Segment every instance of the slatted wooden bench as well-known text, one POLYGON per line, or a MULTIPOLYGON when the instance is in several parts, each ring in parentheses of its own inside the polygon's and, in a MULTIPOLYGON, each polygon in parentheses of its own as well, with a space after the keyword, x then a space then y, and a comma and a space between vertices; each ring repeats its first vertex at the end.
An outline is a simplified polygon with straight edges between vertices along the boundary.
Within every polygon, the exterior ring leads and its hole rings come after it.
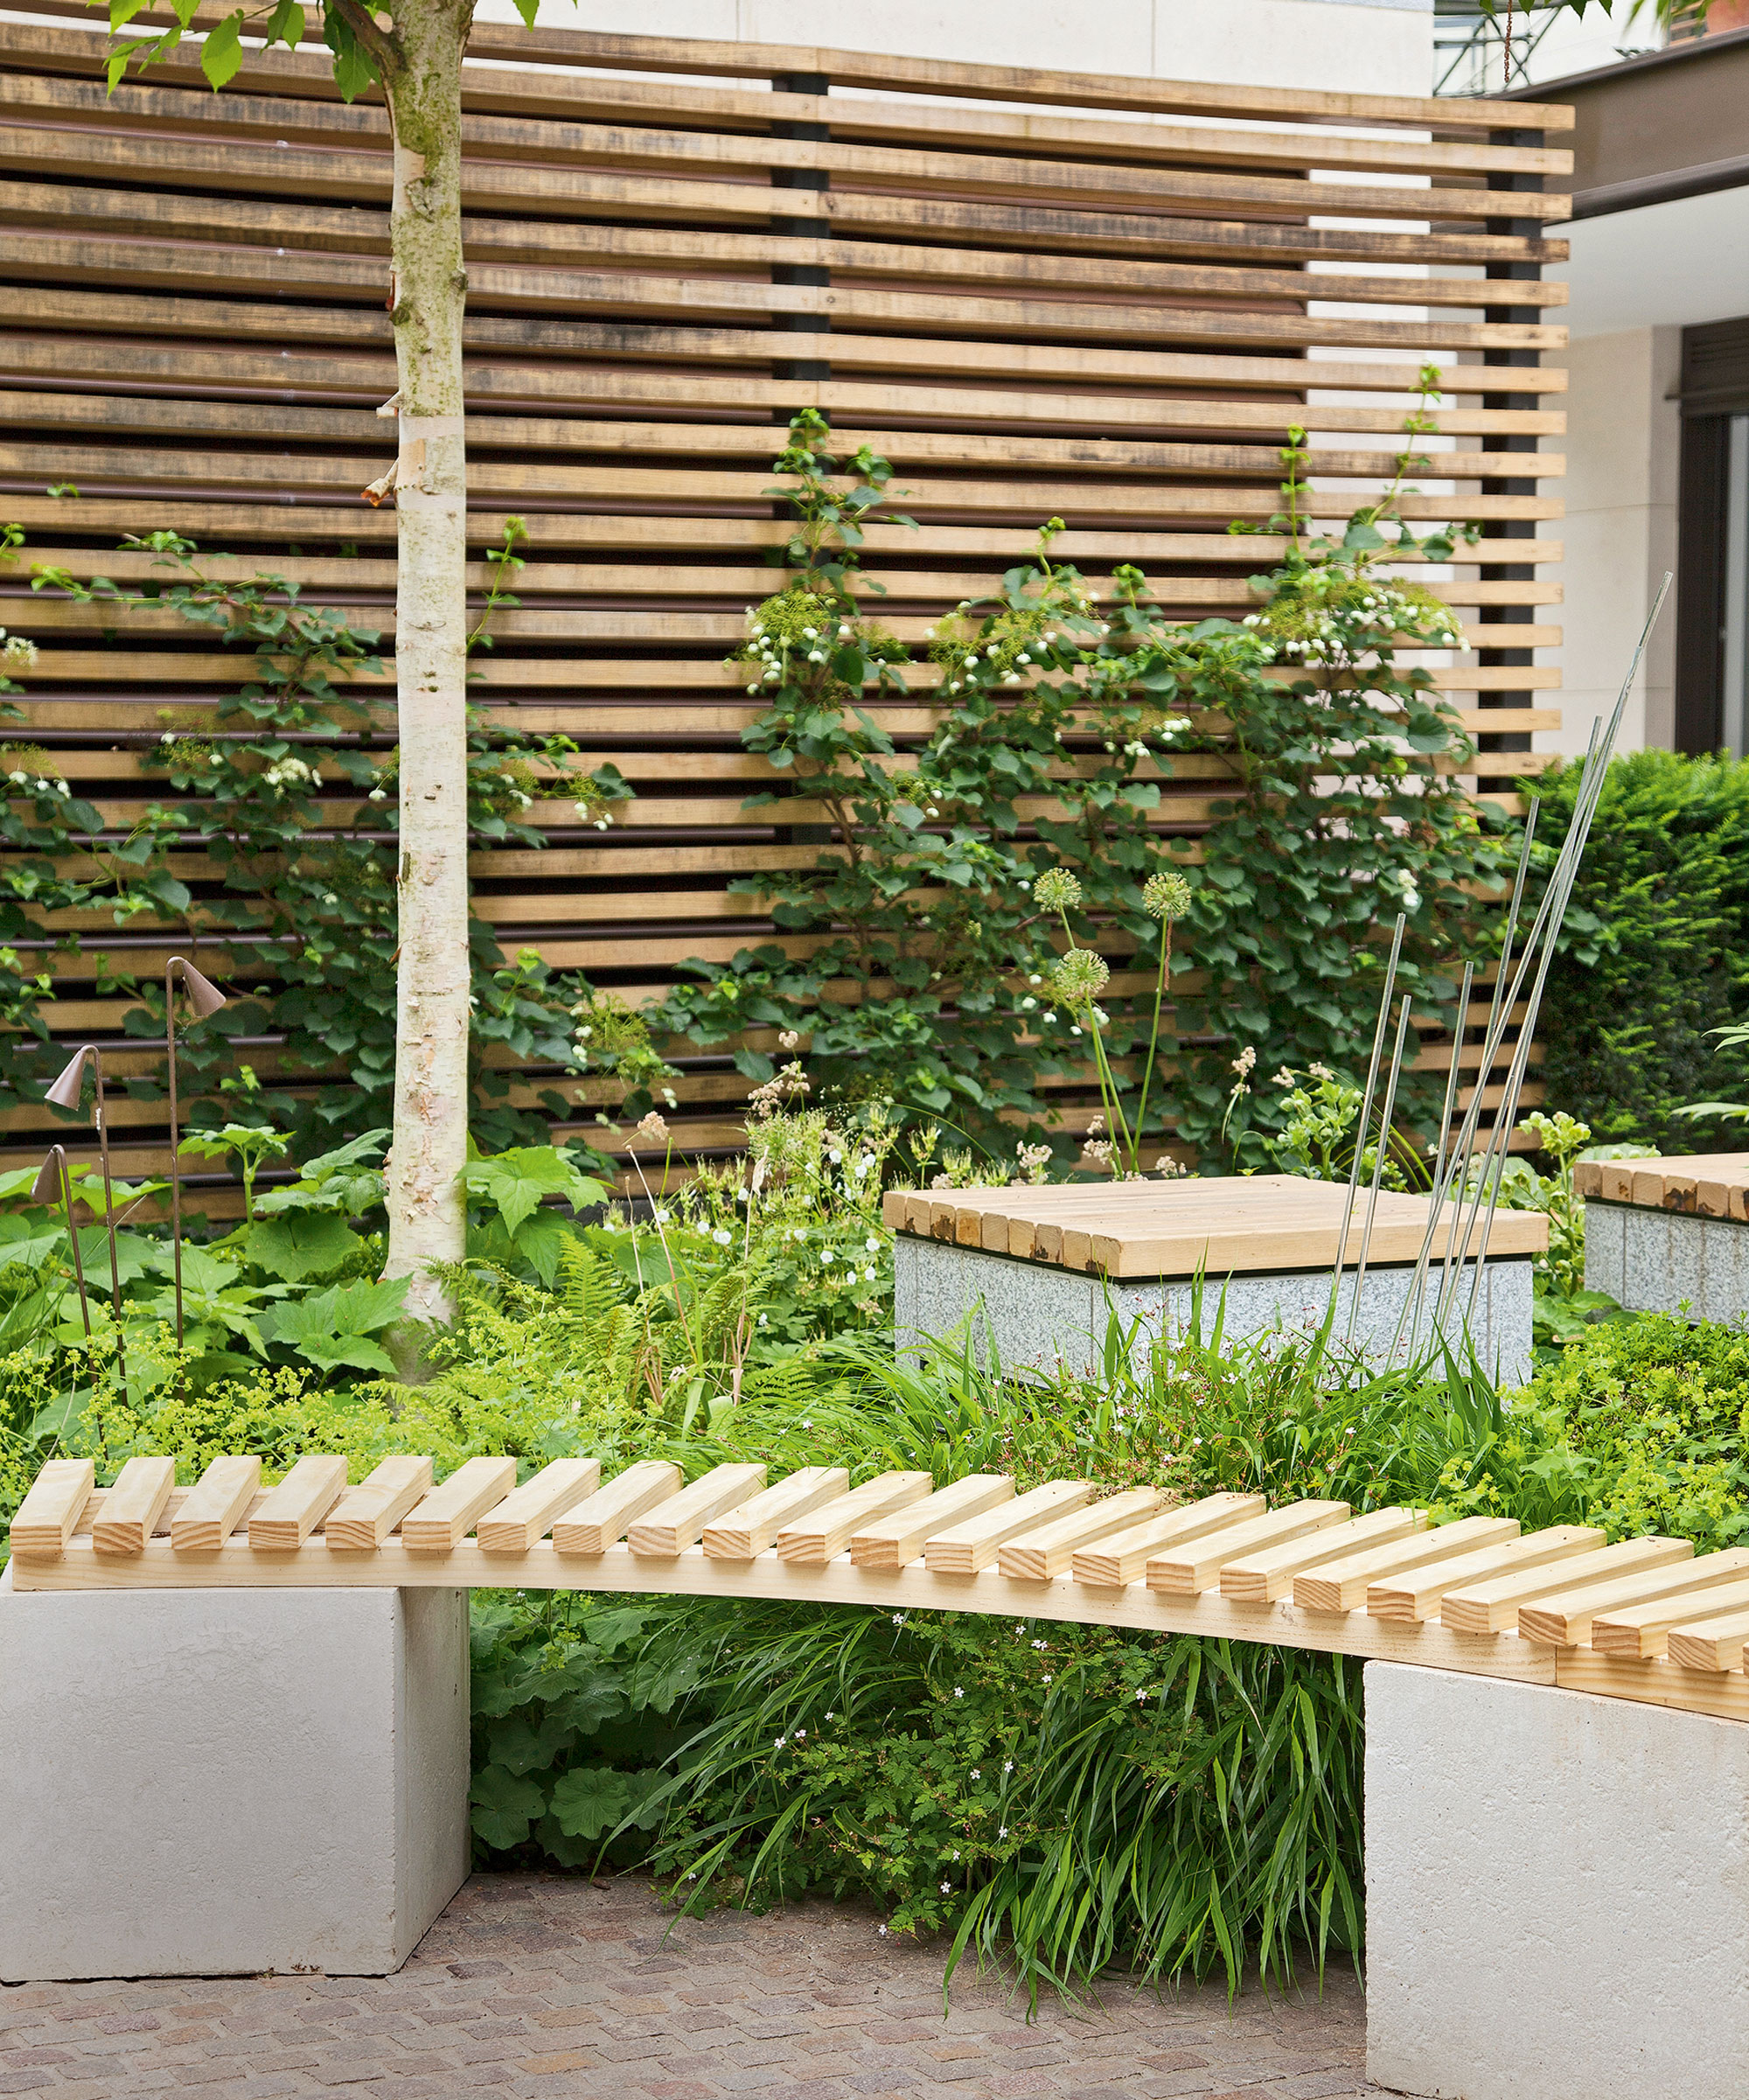
POLYGON ((1749 1152, 1577 1162, 1574 1170, 1575 1191, 1586 1201, 1585 1282, 1632 1310, 1677 1312, 1685 1307, 1692 1317, 1731 1323, 1749 1312, 1749 1152))
MULTIPOLYGON (((1386 1190, 1351 1197, 1346 1187, 1284 1174, 1213 1179, 887 1192, 883 1219, 895 1234, 895 1321, 902 1346, 914 1351, 970 1322, 1007 1365, 1048 1369, 1060 1360, 1077 1371, 1099 1363, 1113 1313, 1145 1349, 1153 1335, 1190 1328, 1197 1279, 1202 1279, 1205 1329, 1220 1298, 1225 1334, 1232 1337, 1318 1327, 1335 1297, 1335 1335, 1383 1354, 1412 1331, 1422 1350, 1430 1344, 1448 1245, 1461 1230, 1454 1206, 1429 1230, 1429 1198, 1386 1190), (1417 1266, 1426 1248, 1432 1263, 1417 1290, 1417 1266)), ((1548 1245, 1548 1220, 1537 1212, 1497 1212, 1491 1221, 1466 1212, 1467 1265, 1437 1329, 1461 1345, 1467 1325, 1481 1358, 1509 1384, 1529 1375, 1531 1347, 1532 1260, 1548 1245), (1474 1257, 1486 1256, 1472 1311, 1474 1257)))
POLYGON ((720 1465, 688 1483, 667 1461, 641 1460, 607 1477, 593 1458, 556 1460, 519 1486, 511 1458, 475 1457, 438 1484, 429 1456, 394 1455, 352 1486, 338 1456, 307 1456, 267 1487, 256 1457, 237 1455, 178 1488, 168 1457, 135 1457, 105 1490, 84 1461, 46 1465, 17 1514, 0 1602, 0 1826, 13 1833, 9 1904, 0 1908, 0 1978, 307 1966, 352 1972, 397 1966, 466 1873, 465 1592, 471 1587, 659 1593, 979 1612, 1263 1642, 1365 1658, 1369 2070, 1396 2090, 1495 2100, 1535 2090, 1538 2100, 1741 2100, 1749 2075, 1749 1549, 1697 1555, 1689 1542, 1476 1517, 1433 1527, 1424 1510, 1218 1493, 1175 1506, 1153 1486, 1104 1494, 1091 1483, 888 1472, 853 1486, 844 1468, 812 1465, 774 1481, 759 1463, 720 1465), (373 1746, 397 1731, 403 1744, 387 1781, 373 1746), (387 1907, 369 1932, 351 1922, 367 1901, 387 1907), (359 1671, 354 1651, 373 1643, 391 1660, 359 1671), (353 1808, 374 1787, 375 1821, 353 1808))
POLYGON ((1261 1494, 1223 1493, 1175 1506, 1150 1486, 1104 1496, 1091 1482, 1055 1479, 1021 1493, 1009 1476, 980 1473, 937 1487, 925 1471, 886 1472, 852 1489, 845 1469, 816 1465, 770 1482, 762 1463, 722 1464, 686 1484, 672 1462, 640 1460, 605 1482, 595 1459, 555 1460, 519 1487, 512 1458, 475 1457, 436 1486, 429 1456, 391 1456, 354 1487, 339 1456, 304 1456, 276 1486, 262 1488, 258 1458, 217 1458, 195 1486, 177 1488, 171 1459, 137 1456, 102 1490, 87 1460, 45 1465, 12 1524, 13 1588, 26 1591, 486 1587, 679 1594, 958 1610, 1210 1636, 1421 1664, 1749 1720, 1749 1548, 1697 1556, 1688 1541, 1655 1536, 1608 1543, 1600 1531, 1571 1524, 1523 1534, 1515 1520, 1479 1517, 1432 1527, 1425 1510, 1391 1506, 1356 1515, 1344 1501, 1307 1500, 1269 1508, 1261 1494))

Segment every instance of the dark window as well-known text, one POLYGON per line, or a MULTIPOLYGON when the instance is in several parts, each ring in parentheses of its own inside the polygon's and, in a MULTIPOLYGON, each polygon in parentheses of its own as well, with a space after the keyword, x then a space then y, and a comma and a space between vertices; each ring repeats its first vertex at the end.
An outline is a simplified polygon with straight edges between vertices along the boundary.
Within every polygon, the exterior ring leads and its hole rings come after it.
POLYGON ((1678 749, 1693 753, 1726 749, 1741 757, 1749 751, 1749 317, 1683 331, 1681 389, 1683 430, 1680 481, 1676 739, 1678 749))

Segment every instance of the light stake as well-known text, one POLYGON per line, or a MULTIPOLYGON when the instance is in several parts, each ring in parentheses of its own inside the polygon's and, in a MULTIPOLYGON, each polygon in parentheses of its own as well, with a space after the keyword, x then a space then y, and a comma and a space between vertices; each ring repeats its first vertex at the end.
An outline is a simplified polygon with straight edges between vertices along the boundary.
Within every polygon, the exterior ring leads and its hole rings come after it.
POLYGON ((119 1283, 119 1267, 101 1051, 94 1044, 83 1045, 46 1092, 45 1099, 55 1106, 76 1111, 81 1100, 85 1063, 88 1057, 92 1064, 95 1086, 94 1121, 100 1145, 112 1281, 112 1310, 115 1326, 118 1370, 125 1392, 126 1378, 119 1283))

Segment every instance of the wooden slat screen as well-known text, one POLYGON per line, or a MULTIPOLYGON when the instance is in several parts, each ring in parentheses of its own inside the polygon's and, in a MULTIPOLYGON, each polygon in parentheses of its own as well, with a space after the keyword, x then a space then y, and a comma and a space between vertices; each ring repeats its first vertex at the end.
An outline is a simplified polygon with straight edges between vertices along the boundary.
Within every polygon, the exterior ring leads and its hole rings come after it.
MULTIPOLYGON (((1571 156, 1542 142, 1568 112, 1494 106, 1035 73, 822 52, 480 27, 464 73, 472 585, 507 513, 526 517, 532 541, 481 689, 528 727, 562 729, 638 790, 610 835, 580 828, 568 799, 536 806, 552 849, 475 855, 477 907, 508 948, 529 945, 637 1001, 690 958, 721 959, 774 934, 724 883, 816 853, 741 803, 769 777, 737 742, 754 709, 721 660, 774 576, 761 556, 788 528, 767 492, 781 423, 806 404, 892 457, 918 531, 875 526, 867 566, 888 589, 882 616, 907 638, 994 577, 1052 513, 1069 521, 1061 552, 1097 576, 1138 561, 1174 615, 1237 612, 1279 541, 1227 536, 1228 520, 1271 515, 1287 424, 1314 429, 1311 471, 1334 518, 1390 471, 1418 367, 1447 361, 1446 492, 1409 497, 1411 517, 1483 520, 1488 536, 1447 585, 1474 649, 1439 677, 1483 736, 1479 792, 1523 768, 1531 730, 1556 725, 1543 563, 1560 559, 1551 494, 1564 374, 1540 361, 1564 336, 1539 317, 1564 296, 1543 277, 1571 156)), ((190 53, 106 96, 94 32, 0 14, 0 489, 35 558, 123 579, 150 572, 112 550, 121 532, 165 526, 301 579, 313 597, 391 630, 394 520, 359 498, 391 460, 394 426, 373 413, 395 387, 386 291, 389 140, 380 101, 339 101, 325 52, 252 54, 226 94, 208 91, 190 53)), ((209 702, 236 669, 171 614, 123 613, 106 638, 90 614, 39 600, 3 617, 40 644, 27 729, 118 826, 165 788, 139 764, 166 707, 209 702)), ((743 1082, 720 1057, 686 1059, 679 1126, 693 1148, 734 1144, 743 1082)), ((123 1002, 98 997, 87 964, 66 972, 50 1016, 58 1032, 115 1034, 123 1002)), ((1195 832, 1223 770, 1216 756, 1181 759, 1160 812, 1163 832, 1195 832)), ((126 1172, 165 1162, 162 1109, 118 1099, 113 1118, 126 1172)), ((160 968, 171 929, 134 929, 101 946, 141 971, 160 968)), ((882 718, 902 736, 931 722, 932 668, 882 718)), ((3 1156, 23 1161, 44 1122, 17 1115, 3 1156)))

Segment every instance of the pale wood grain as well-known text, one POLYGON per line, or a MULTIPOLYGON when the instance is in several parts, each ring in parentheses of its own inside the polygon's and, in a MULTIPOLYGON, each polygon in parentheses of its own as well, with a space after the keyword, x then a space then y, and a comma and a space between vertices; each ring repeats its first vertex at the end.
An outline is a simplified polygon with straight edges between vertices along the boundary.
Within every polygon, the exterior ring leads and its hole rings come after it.
POLYGON ((107 1496, 102 1511, 94 1525, 93 1540, 97 1552, 134 1556, 143 1552, 175 1485, 175 1462, 171 1458, 139 1455, 126 1462, 107 1496))
POLYGON ((406 1516, 431 1490, 436 1467, 429 1455, 396 1455, 383 1459, 358 1486, 347 1489, 327 1516, 323 1528, 326 1546, 330 1551, 366 1552, 373 1550, 391 1536, 406 1516))
POLYGON ((215 1457, 172 1519, 171 1531, 173 1549, 179 1552, 216 1552, 246 1517, 260 1485, 262 1462, 256 1455, 215 1457))
POLYGON ((553 1527, 553 1545, 561 1556, 597 1557, 623 1538, 631 1523, 646 1511, 672 1497, 679 1489, 683 1476, 679 1466, 665 1461, 647 1460, 636 1462, 596 1493, 565 1514, 553 1527))
POLYGON ((1709 1593, 1749 1580, 1749 1549, 1734 1549, 1608 1579, 1571 1590, 1564 1589, 1520 1608, 1516 1629, 1525 1637, 1567 1646, 1592 1641, 1597 1618, 1617 1609, 1648 1604, 1667 1608, 1674 1623, 1685 1615, 1698 1617, 1709 1608, 1709 1593))
POLYGON ((1000 1548, 996 1563, 1005 1580, 1043 1582, 1070 1571, 1076 1554, 1100 1540, 1131 1531, 1157 1510, 1164 1497, 1161 1490, 1151 1486, 1125 1490, 1060 1516, 1000 1548))
POLYGON ((801 1469, 704 1527, 700 1541, 706 1556, 746 1561, 766 1549, 784 1528, 847 1492, 849 1473, 846 1468, 820 1466, 801 1469))
MULTIPOLYGON (((1679 1625, 1749 1608, 1749 1578, 1701 1587, 1692 1596, 1686 1590, 1669 1598, 1614 1607, 1593 1615, 1588 1644, 1599 1653, 1631 1660, 1652 1659, 1666 1655, 1669 1632, 1679 1625)), ((1690 1571, 1697 1573, 1718 1555, 1703 1557, 1690 1564, 1690 1571)))
POLYGON ((247 1543, 254 1551, 275 1552, 298 1550, 338 1500, 347 1483, 347 1463, 344 1457, 329 1455, 310 1455, 299 1459, 247 1521, 247 1543))
POLYGON ((1070 1559, 1074 1580, 1099 1587, 1122 1587, 1144 1577, 1151 1557, 1216 1532, 1228 1532, 1265 1514, 1267 1499, 1260 1494, 1223 1491, 1188 1504, 1165 1510, 1094 1545, 1076 1550, 1070 1559))
POLYGON ((482 1552, 508 1555, 525 1553, 553 1524, 557 1518, 599 1489, 601 1471, 599 1460, 574 1457, 554 1460, 510 1494, 486 1515, 477 1519, 476 1535, 482 1552))
POLYGON ((1307 1569, 1357 1551, 1400 1538, 1426 1528, 1429 1515, 1425 1510, 1386 1508, 1318 1529, 1310 1534, 1246 1552, 1241 1558, 1222 1564, 1217 1581, 1221 1594, 1237 1602, 1275 1601, 1293 1590, 1295 1577, 1307 1569))
POLYGON ((13 1517, 9 1531, 12 1556, 22 1559, 58 1558, 73 1536, 94 1488, 94 1462, 90 1459, 63 1459, 48 1460, 41 1468, 13 1517))
POLYGON ((668 1500, 654 1507, 630 1528, 627 1543, 633 1555, 670 1559, 699 1541, 704 1527, 712 1518, 739 1505, 765 1487, 768 1469, 762 1463, 737 1463, 716 1466, 668 1500))
POLYGON ((1004 1545, 1024 1532, 1031 1538, 1054 1520, 1082 1510, 1093 1496, 1093 1483, 1065 1479, 1047 1482, 1024 1494, 1014 1496, 982 1513, 930 1536, 924 1542, 923 1557, 929 1570, 938 1574, 970 1575, 996 1562, 1004 1545))
POLYGON ((429 1492, 401 1522, 401 1537, 408 1552, 442 1554, 452 1552, 471 1529, 476 1521, 504 1500, 515 1487, 516 1461, 508 1457, 480 1456, 469 1460, 429 1492))
POLYGON ((1749 1643, 1749 1609, 1739 1608, 1722 1612, 1671 1628, 1666 1639, 1669 1660, 1683 1668, 1718 1671, 1744 1669, 1745 1643, 1749 1643))
POLYGON ((859 1526, 850 1538, 850 1555, 854 1566, 885 1569, 902 1567, 922 1555, 930 1536, 1014 1498, 1013 1478, 997 1475, 972 1475, 937 1491, 915 1504, 859 1526))
POLYGON ((1497 1633, 1515 1626, 1522 1606, 1562 1591, 1692 1558, 1692 1543, 1686 1540, 1654 1536, 1627 1540, 1543 1566, 1516 1569, 1482 1581, 1448 1588, 1440 1599, 1440 1622, 1453 1632, 1470 1635, 1497 1633))
POLYGON ((805 1521, 787 1526, 777 1534, 775 1549, 779 1559, 805 1565, 829 1563, 843 1552, 858 1527, 929 1497, 933 1485, 930 1474, 918 1470, 900 1470, 882 1474, 813 1512, 805 1521))
POLYGON ((1554 1527, 1369 1585, 1366 1594, 1366 1610, 1369 1616, 1420 1622, 1439 1618, 1441 1602, 1447 1591, 1516 1570, 1538 1566, 1557 1559, 1574 1558, 1605 1545, 1604 1532, 1585 1525, 1554 1527))
POLYGON ((1363 1607, 1369 1587, 1377 1581, 1517 1538, 1521 1528, 1516 1519, 1474 1517, 1411 1534, 1326 1562, 1295 1576, 1291 1591, 1295 1605, 1311 1611, 1344 1612, 1363 1607))
POLYGON ((1350 1505, 1341 1501, 1308 1500, 1286 1506, 1202 1538, 1193 1539, 1153 1554, 1146 1563, 1146 1584, 1151 1591, 1177 1594, 1196 1593, 1218 1586, 1222 1569, 1230 1562, 1342 1523, 1350 1516, 1350 1505))

